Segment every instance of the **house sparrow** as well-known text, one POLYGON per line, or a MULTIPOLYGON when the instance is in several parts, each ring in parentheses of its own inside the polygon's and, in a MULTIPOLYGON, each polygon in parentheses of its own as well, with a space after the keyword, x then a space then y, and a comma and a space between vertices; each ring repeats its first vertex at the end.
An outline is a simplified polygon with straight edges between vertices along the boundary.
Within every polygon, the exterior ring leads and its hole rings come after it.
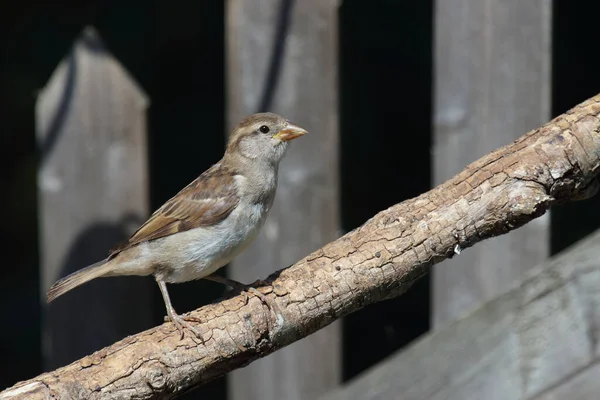
MULTIPOLYGON (((278 166, 288 147, 288 142, 308 132, 273 113, 259 113, 247 117, 238 124, 231 133, 223 158, 165 203, 125 242, 112 249, 107 258, 73 273, 56 282, 47 292, 48 303, 66 292, 95 278, 125 275, 154 275, 164 299, 168 317, 177 328, 183 338, 184 327, 189 329, 202 339, 201 334, 188 322, 197 319, 180 317, 172 306, 165 283, 179 283, 203 278, 235 286, 247 287, 237 282, 212 274, 242 252, 253 240, 264 223, 274 199, 277 183, 278 166)), ((255 294, 260 297, 261 293, 254 289, 255 294)))

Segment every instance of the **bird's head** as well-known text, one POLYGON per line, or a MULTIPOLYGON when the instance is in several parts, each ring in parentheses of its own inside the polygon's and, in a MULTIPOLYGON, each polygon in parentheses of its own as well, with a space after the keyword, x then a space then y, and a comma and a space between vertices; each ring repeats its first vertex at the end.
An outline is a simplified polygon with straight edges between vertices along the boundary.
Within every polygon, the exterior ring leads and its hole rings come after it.
POLYGON ((304 135, 308 132, 307 131, 293 124, 281 116, 271 113, 257 113, 249 116, 245 118, 234 128, 229 137, 226 153, 231 155, 235 154, 250 160, 264 161, 275 165, 279 163, 285 154, 289 141, 304 135))

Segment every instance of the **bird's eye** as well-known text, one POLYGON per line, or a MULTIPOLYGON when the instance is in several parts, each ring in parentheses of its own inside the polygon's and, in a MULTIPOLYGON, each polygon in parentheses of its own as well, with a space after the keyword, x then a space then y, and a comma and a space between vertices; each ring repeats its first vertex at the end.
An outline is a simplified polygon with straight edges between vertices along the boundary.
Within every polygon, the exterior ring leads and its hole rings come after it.
POLYGON ((260 132, 265 133, 263 134, 269 133, 270 129, 268 126, 264 125, 263 125, 259 128, 260 132))

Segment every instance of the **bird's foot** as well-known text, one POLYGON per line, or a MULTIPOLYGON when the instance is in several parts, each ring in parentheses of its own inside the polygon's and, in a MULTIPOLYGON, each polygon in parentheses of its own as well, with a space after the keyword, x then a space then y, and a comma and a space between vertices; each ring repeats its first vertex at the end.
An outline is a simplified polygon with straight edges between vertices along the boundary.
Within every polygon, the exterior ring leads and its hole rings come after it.
POLYGON ((187 321, 199 323, 203 321, 199 318, 190 316, 185 316, 183 317, 175 313, 171 313, 173 314, 165 316, 165 320, 171 321, 179 331, 181 336, 180 339, 184 339, 184 328, 187 328, 189 330, 204 344, 204 340, 202 335, 200 331, 195 327, 187 321))
MULTIPOLYGON (((205 279, 220 283, 230 287, 234 291, 239 291, 244 298, 245 304, 247 304, 249 300, 248 293, 251 293, 261 300, 264 304, 268 306, 271 311, 273 309, 270 303, 267 298, 264 294, 254 287, 250 285, 244 284, 235 280, 223 277, 215 274, 211 274, 203 278, 205 279)), ((258 280, 253 283, 254 286, 256 284, 264 286, 269 286, 269 284, 262 280, 258 280)))
POLYGON ((265 294, 264 294, 256 288, 250 285, 237 282, 234 284, 230 285, 233 291, 239 292, 242 296, 244 300, 244 304, 248 304, 249 300, 249 293, 260 299, 262 303, 268 307, 269 311, 275 311, 274 305, 269 301, 265 294))
POLYGON ((239 289, 241 294, 244 296, 245 300, 245 304, 247 304, 249 300, 248 292, 249 293, 251 293, 255 296, 260 299, 262 303, 266 305, 269 309, 273 309, 269 301, 265 295, 257 289, 254 287, 248 285, 244 285, 242 284, 236 289, 239 289))
MULTIPOLYGON (((248 304, 249 298, 249 292, 255 296, 260 299, 262 303, 266 305, 272 311, 272 307, 266 296, 256 288, 250 285, 241 283, 236 281, 231 281, 230 287, 235 291, 239 291, 244 298, 245 304, 248 304)), ((253 283, 255 284, 260 281, 258 281, 253 283)))
MULTIPOLYGON (((265 295, 256 288, 252 286, 248 285, 241 284, 233 290, 240 290, 240 292, 244 298, 245 304, 248 304, 249 300, 249 293, 250 293, 257 297, 263 304, 267 306, 269 313, 273 312, 274 314, 279 315, 279 309, 275 303, 270 301, 265 295)), ((267 317, 267 324, 270 330, 272 326, 271 318, 267 317)))

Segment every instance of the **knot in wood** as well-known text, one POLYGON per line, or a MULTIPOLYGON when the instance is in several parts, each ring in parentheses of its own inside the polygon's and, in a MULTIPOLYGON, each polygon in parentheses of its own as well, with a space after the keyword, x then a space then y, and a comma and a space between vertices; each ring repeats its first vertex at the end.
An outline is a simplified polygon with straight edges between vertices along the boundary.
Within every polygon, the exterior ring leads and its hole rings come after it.
POLYGON ((157 390, 164 388, 167 382, 166 375, 167 377, 167 372, 161 363, 157 362, 149 366, 145 374, 145 378, 147 383, 152 389, 157 390))

